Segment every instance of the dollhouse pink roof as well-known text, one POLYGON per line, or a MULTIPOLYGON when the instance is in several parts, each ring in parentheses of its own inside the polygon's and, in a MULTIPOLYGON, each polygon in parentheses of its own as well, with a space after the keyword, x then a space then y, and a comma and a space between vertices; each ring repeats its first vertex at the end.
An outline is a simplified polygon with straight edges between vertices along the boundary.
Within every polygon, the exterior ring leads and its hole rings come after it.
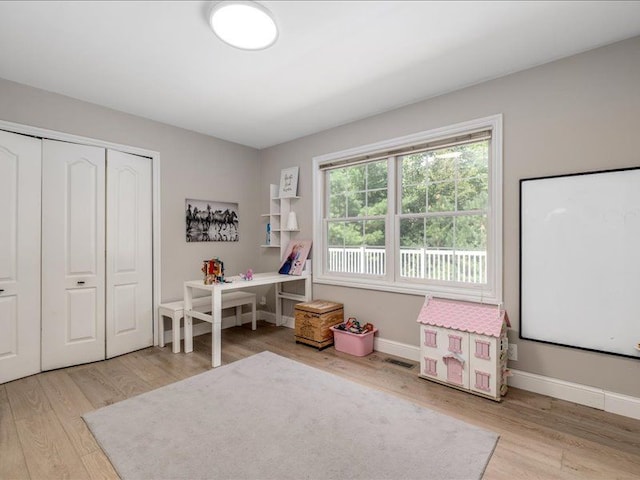
POLYGON ((475 333, 495 337, 499 337, 501 333, 503 322, 506 321, 508 326, 510 325, 506 312, 495 305, 491 305, 435 298, 427 298, 419 314, 417 321, 422 324, 454 329, 471 333, 475 333))

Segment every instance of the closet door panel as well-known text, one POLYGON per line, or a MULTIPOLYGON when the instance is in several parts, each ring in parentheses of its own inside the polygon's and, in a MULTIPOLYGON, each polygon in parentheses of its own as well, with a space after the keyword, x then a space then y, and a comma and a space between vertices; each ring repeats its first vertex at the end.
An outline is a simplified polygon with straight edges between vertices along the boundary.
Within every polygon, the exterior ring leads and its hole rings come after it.
MULTIPOLYGON (((3 207, 0 211, 0 246, 0 279, 5 282, 15 282, 16 278, 18 257, 17 252, 17 233, 19 213, 18 208, 18 161, 19 157, 17 153, 5 147, 6 143, 6 138, 0 150, 0 203, 3 207)), ((3 136, 9 135, 3 132, 3 136)))
POLYGON ((15 295, 8 295, 5 297, 0 297, 0 330, 3 334, 0 337, 0 358, 8 358, 17 355, 19 351, 17 342, 18 336, 18 327, 17 300, 15 295))
POLYGON ((42 307, 42 366, 45 370, 105 359, 105 272, 104 268, 105 242, 105 150, 101 148, 48 140, 43 140, 43 180, 42 184, 43 206, 42 307))
POLYGON ((78 289, 67 289, 67 337, 66 342, 70 344, 79 342, 96 341, 99 335, 99 331, 104 327, 97 325, 98 318, 97 311, 97 293, 94 287, 78 289), (93 316, 87 319, 87 313, 93 316))
POLYGON ((113 327, 114 338, 130 332, 134 332, 138 328, 137 315, 136 309, 137 305, 136 298, 138 289, 136 284, 127 284, 123 285, 115 285, 113 291, 113 315, 114 329, 113 327))
POLYGON ((41 194, 40 190, 41 174, 41 141, 31 137, 0 131, 0 384, 9 381, 39 372, 40 364, 40 234, 41 194))
POLYGON ((152 166, 151 159, 108 149, 107 158, 107 310, 107 358, 150 346, 153 342, 152 273, 152 166))

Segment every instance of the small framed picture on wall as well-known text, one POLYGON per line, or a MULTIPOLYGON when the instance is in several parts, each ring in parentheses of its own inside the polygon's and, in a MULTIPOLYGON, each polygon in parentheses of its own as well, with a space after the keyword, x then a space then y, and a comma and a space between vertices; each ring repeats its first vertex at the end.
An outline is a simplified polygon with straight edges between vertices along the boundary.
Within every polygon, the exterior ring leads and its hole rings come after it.
POLYGON ((238 226, 239 222, 238 217, 238 203, 234 203, 193 199, 185 199, 186 231, 186 242, 235 242, 239 241, 238 234, 239 230, 238 226))
POLYGON ((282 198, 297 197, 297 190, 299 167, 295 166, 281 170, 281 176, 279 190, 279 197, 282 198))

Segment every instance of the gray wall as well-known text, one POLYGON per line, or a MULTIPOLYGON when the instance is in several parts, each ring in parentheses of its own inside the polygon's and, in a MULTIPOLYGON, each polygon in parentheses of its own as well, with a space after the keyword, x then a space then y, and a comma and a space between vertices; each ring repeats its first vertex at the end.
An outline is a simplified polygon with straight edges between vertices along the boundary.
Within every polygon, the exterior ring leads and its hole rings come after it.
POLYGON ((225 262, 226 274, 236 274, 254 265, 258 259, 257 245, 259 208, 257 189, 262 184, 257 166, 258 152, 254 149, 123 113, 16 83, 0 79, 0 119, 152 150, 160 152, 161 190, 161 289, 162 301, 183 298, 183 280, 201 278, 200 267, 203 259, 218 256, 225 262), (239 202, 240 242, 218 242, 186 243, 185 236, 184 202, 187 197, 191 198, 235 202, 239 202))
MULTIPOLYGON (((509 340, 519 343, 519 361, 510 363, 512 368, 634 396, 640 398, 639 360, 631 359, 518 340, 519 250, 518 224, 519 216, 519 178, 635 166, 640 166, 638 135, 640 131, 640 36, 632 39, 451 93, 264 150, 260 152, 261 177, 265 179, 260 185, 262 207, 266 212, 269 182, 278 183, 280 168, 300 165, 299 193, 302 197, 296 205, 301 231, 297 238, 312 238, 312 157, 498 113, 504 114, 504 253, 504 301, 513 325, 509 340)), ((423 301, 423 297, 315 284, 313 296, 345 303, 345 313, 376 324, 382 338, 416 346, 418 342, 417 314, 423 301)), ((274 268, 279 260, 270 252, 262 252, 260 263, 262 269, 274 268)), ((594 271, 594 282, 604 282, 608 279, 597 278, 594 271)))

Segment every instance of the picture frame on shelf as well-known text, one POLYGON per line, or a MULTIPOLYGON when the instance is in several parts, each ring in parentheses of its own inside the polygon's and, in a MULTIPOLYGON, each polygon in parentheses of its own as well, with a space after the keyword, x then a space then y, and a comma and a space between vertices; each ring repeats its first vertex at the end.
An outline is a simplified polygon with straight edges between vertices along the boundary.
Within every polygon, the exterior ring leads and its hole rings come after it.
POLYGON ((299 167, 295 165, 295 167, 286 168, 281 170, 281 173, 279 189, 279 198, 289 198, 297 196, 297 187, 298 183, 299 167))

